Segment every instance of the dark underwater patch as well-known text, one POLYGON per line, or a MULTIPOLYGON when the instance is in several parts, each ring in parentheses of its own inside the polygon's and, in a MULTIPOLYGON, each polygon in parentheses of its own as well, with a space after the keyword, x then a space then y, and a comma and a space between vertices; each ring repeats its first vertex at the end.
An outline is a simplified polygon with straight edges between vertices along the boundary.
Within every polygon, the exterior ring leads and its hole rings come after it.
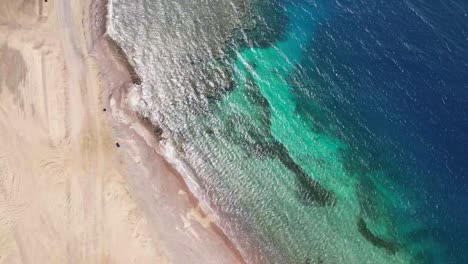
POLYGON ((325 188, 318 182, 314 180, 296 163, 294 161, 289 155, 286 149, 281 144, 281 149, 285 150, 279 150, 277 154, 277 159, 279 159, 285 167, 295 174, 296 178, 296 183, 299 189, 297 190, 299 198, 303 203, 307 205, 320 206, 336 206, 336 199, 334 194, 330 191, 325 188))
POLYGON ((247 40, 242 32, 237 32, 235 39, 237 45, 249 47, 262 48, 267 48, 273 45, 273 44, 286 38, 287 27, 289 23, 289 19, 284 10, 285 6, 281 5, 279 0, 272 0, 268 1, 264 0, 253 0, 252 5, 251 12, 245 21, 243 31, 248 34, 247 40))
POLYGON ((190 75, 188 79, 193 90, 198 92, 210 100, 218 100, 225 94, 231 92, 234 88, 234 81, 231 73, 228 69, 229 66, 220 59, 208 60, 209 61, 195 57, 188 58, 180 63, 183 64, 189 69, 188 71, 190 75))
POLYGON ((335 194, 325 188, 318 182, 314 180, 290 157, 289 152, 284 145, 283 145, 271 134, 270 127, 271 110, 268 102, 263 96, 252 81, 247 87, 246 96, 257 109, 254 114, 247 115, 235 114, 231 117, 229 123, 226 124, 226 131, 230 138, 237 144, 243 148, 245 152, 252 154, 256 158, 262 159, 269 158, 279 160, 282 164, 296 176, 297 194, 299 199, 307 206, 334 206, 336 202, 335 194))
POLYGON ((385 240, 373 234, 368 228, 365 222, 362 217, 359 217, 357 224, 358 230, 363 237, 369 242, 376 247, 384 249, 391 254, 395 254, 398 250, 398 246, 397 243, 390 241, 385 240))

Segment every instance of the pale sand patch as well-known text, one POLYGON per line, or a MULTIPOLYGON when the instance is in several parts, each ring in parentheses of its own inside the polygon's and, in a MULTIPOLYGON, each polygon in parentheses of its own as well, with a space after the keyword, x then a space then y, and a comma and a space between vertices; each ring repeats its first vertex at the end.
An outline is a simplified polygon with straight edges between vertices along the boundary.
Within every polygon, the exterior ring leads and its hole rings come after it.
POLYGON ((13 1, 11 0, 9 1, 1 1, 0 16, 0 25, 29 25, 35 23, 39 17, 39 9, 42 4, 42 1, 32 0, 17 0, 13 1))

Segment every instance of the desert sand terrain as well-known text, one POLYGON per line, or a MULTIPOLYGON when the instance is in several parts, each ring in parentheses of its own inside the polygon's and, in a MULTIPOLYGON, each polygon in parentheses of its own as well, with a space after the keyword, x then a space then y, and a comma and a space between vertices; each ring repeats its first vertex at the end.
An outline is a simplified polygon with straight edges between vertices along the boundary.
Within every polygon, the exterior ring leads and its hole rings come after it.
POLYGON ((143 150, 144 147, 156 147, 149 134, 130 112, 124 110, 125 94, 113 93, 112 82, 102 76, 114 66, 103 69, 98 62, 106 57, 99 48, 105 45, 95 40, 90 32, 90 2, 77 0, 17 1, 0 0, 0 263, 190 263, 234 263, 239 261, 238 255, 219 230, 212 225, 211 218, 202 213, 176 172, 154 151, 143 150))

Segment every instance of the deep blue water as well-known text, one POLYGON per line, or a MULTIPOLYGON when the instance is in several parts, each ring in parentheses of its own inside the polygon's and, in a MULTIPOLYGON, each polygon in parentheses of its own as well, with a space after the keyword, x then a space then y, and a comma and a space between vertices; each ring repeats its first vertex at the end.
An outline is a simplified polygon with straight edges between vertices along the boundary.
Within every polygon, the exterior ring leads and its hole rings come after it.
POLYGON ((335 134, 351 147, 349 162, 361 164, 358 169, 367 170, 382 168, 391 172, 386 175, 413 193, 415 204, 405 213, 409 217, 417 217, 427 225, 427 229, 413 236, 433 236, 448 247, 448 258, 454 263, 468 263, 468 144, 468 1, 358 1, 337 1, 332 4, 333 14, 329 19, 319 25, 307 48, 307 57, 303 59, 294 77, 296 85, 294 91, 298 103, 297 110, 301 115, 321 124, 321 128, 328 133, 335 134), (322 112, 318 116, 316 108, 310 101, 319 102, 322 112), (324 109, 327 115, 322 115, 324 109))

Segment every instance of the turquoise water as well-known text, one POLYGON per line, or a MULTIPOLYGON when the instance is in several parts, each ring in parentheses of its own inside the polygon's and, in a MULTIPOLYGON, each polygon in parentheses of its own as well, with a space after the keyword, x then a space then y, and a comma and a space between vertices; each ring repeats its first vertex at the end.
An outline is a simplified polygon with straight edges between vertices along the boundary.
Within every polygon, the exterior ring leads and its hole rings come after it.
MULTIPOLYGON (((443 251, 435 241, 429 240, 413 244, 402 235, 418 229, 423 225, 415 219, 406 218, 398 219, 394 217, 409 206, 403 190, 394 189, 400 187, 386 178, 384 169, 365 175, 369 183, 362 182, 362 177, 347 169, 346 156, 349 147, 338 138, 328 134, 317 132, 314 122, 305 119, 296 112, 296 99, 290 84, 290 76, 304 57, 304 48, 313 36, 317 26, 334 14, 324 6, 315 7, 309 3, 289 4, 285 10, 290 18, 285 38, 265 48, 241 48, 236 51, 231 63, 235 85, 234 90, 212 106, 213 112, 209 119, 204 116, 195 124, 206 127, 207 133, 198 133, 192 137, 203 143, 200 152, 209 153, 201 162, 210 159, 211 167, 200 163, 194 167, 206 167, 198 171, 198 175, 215 175, 207 179, 207 189, 226 190, 222 197, 211 197, 223 215, 229 215, 244 227, 248 227, 262 243, 262 255, 277 263, 299 263, 307 261, 330 263, 408 263, 413 260, 415 254, 427 250, 443 251), (364 198, 360 188, 373 193, 364 198)), ((317 112, 320 112, 320 105, 316 105, 317 112)))
MULTIPOLYGON (((305 55, 304 49, 313 37, 316 27, 331 17, 333 13, 329 6, 295 2, 284 8, 290 19, 284 38, 266 48, 243 48, 236 52, 233 69, 236 86, 233 92, 216 105, 216 110, 225 127, 239 126, 232 131, 235 142, 242 142, 243 150, 264 158, 270 158, 269 162, 277 164, 251 165, 265 168, 268 173, 248 171, 242 173, 255 175, 255 182, 246 184, 251 179, 239 180, 244 184, 228 187, 235 189, 245 189, 245 185, 260 189, 260 194, 268 194, 272 203, 261 201, 262 197, 253 197, 244 193, 239 200, 245 202, 242 207, 257 210, 252 203, 260 202, 262 206, 257 213, 262 222, 254 227, 260 234, 268 234, 268 240, 280 252, 290 261, 300 262, 308 259, 325 262, 376 263, 445 262, 448 258, 447 247, 428 233, 414 240, 414 234, 424 234, 428 228, 422 220, 417 218, 415 213, 421 201, 415 190, 407 189, 390 177, 393 168, 358 169, 359 165, 349 164, 357 160, 349 157, 356 154, 338 137, 324 131, 298 113, 296 103, 297 99, 291 87, 291 76, 296 70, 305 55), (301 172, 313 179, 313 183, 306 183, 309 187, 301 186, 301 172), (293 177, 273 180, 280 173, 287 174, 285 167, 293 177), (314 189, 313 193, 304 199, 304 188, 314 189), (252 138, 245 141, 245 134, 252 138), (283 203, 277 203, 282 199, 288 200, 283 203), (263 186, 266 182, 274 186, 263 186), (279 197, 273 197, 272 193, 277 193, 279 197)), ((308 106, 313 108, 318 119, 328 117, 320 114, 321 106, 310 101, 308 106)), ((238 160, 239 165, 246 162, 238 160)), ((309 62, 308 67, 313 67, 309 62)))
POLYGON ((466 104, 468 81, 466 77, 468 52, 463 47, 464 35, 459 33, 468 23, 462 23, 464 6, 456 2, 423 5, 415 1, 347 1, 341 2, 298 0, 253 1, 253 17, 233 33, 229 41, 206 37, 204 33, 215 31, 225 10, 210 11, 192 6, 177 6, 152 0, 141 7, 135 1, 126 12, 139 11, 132 15, 116 14, 129 19, 145 12, 159 23, 150 26, 129 21, 122 26, 124 48, 135 57, 137 69, 143 72, 143 101, 139 109, 165 131, 163 144, 174 145, 209 202, 222 219, 221 226, 239 246, 249 263, 466 263, 467 233, 463 204, 468 203, 466 173, 463 158, 467 156, 466 104), (210 55, 212 42, 223 43, 222 52, 210 55), (131 29, 134 23, 145 29, 144 38, 131 29))
MULTIPOLYGON (((289 77, 304 55, 303 48, 312 37, 315 27, 327 17, 327 10, 304 5, 290 5, 286 10, 291 18, 285 39, 267 48, 253 48, 241 50, 237 55, 234 71, 234 78, 237 84, 235 90, 218 105, 218 112, 226 121, 248 119, 249 125, 257 127, 255 133, 256 147, 268 149, 280 146, 285 150, 277 155, 289 155, 291 160, 303 169, 318 185, 322 186, 318 192, 325 192, 324 197, 333 193, 335 197, 322 198, 330 204, 323 207, 314 199, 307 201, 301 197, 297 186, 291 185, 298 179, 286 178, 276 186, 263 186, 272 190, 261 190, 267 193, 279 192, 277 199, 270 197, 275 204, 263 203, 264 208, 272 211, 267 215, 259 215, 261 222, 259 226, 254 226, 262 233, 268 232, 268 238, 282 254, 290 253, 285 257, 290 261, 321 260, 326 263, 348 261, 352 263, 362 261, 369 263, 385 263, 408 262, 411 257, 409 252, 399 251, 395 224, 385 212, 385 208, 373 208, 380 211, 378 216, 362 214, 356 188, 359 186, 359 179, 345 170, 343 152, 347 152, 347 146, 337 138, 325 134, 315 133, 313 122, 305 122, 297 113, 295 99, 288 82, 289 77), (365 240, 358 230, 357 223, 361 217, 366 221, 370 232, 386 241, 387 246, 376 247, 365 240), (259 96, 263 97, 267 106, 254 100, 259 96), (276 202, 287 197, 291 199, 283 204, 276 202), (263 112, 269 107, 267 117, 263 112), (252 96, 256 89, 260 94, 252 96), (290 238, 283 236, 286 230, 290 238), (290 186, 282 190, 279 186, 290 186), (281 227, 287 230, 275 229, 281 227)), ((379 207, 379 203, 402 203, 393 199, 400 199, 382 186, 376 186, 378 194, 371 198, 379 207)), ((276 184, 270 177, 278 177, 278 172, 267 175, 255 172, 257 184, 252 182, 253 186, 268 183, 276 184), (260 174, 267 179, 260 179, 260 174)), ((378 179, 383 172, 378 172, 370 178, 378 179)), ((248 195, 245 203, 251 203, 253 199, 248 195)), ((262 167, 273 166, 280 167, 285 164, 266 165, 262 167)), ((249 134, 243 131, 235 131, 239 135, 249 134)), ((280 159, 274 154, 270 154, 270 158, 280 159)), ((411 223, 404 223, 405 228, 410 228, 411 223)), ((238 122, 237 126, 245 126, 242 122, 238 122)))

